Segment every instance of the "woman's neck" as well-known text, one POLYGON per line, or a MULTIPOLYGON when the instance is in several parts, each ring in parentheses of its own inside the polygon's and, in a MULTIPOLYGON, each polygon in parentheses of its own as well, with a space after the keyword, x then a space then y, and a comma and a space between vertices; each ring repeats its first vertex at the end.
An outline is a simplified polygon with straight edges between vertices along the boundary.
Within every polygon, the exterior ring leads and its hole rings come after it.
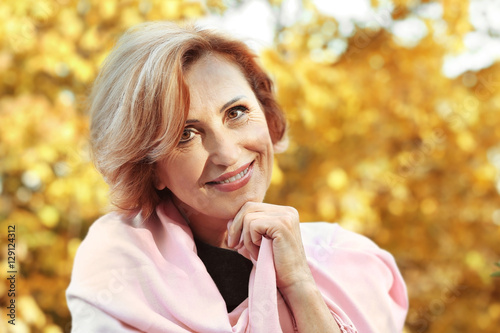
POLYGON ((219 230, 216 228, 211 228, 204 225, 199 225, 193 222, 189 225, 193 233, 194 237, 201 241, 205 243, 216 247, 225 248, 229 249, 227 242, 227 229, 225 223, 223 230, 219 230))
POLYGON ((225 248, 229 248, 227 245, 227 227, 228 219, 221 219, 212 217, 190 210, 189 212, 183 209, 183 204, 178 202, 177 197, 172 200, 179 211, 190 227, 194 237, 205 243, 216 247, 225 248))

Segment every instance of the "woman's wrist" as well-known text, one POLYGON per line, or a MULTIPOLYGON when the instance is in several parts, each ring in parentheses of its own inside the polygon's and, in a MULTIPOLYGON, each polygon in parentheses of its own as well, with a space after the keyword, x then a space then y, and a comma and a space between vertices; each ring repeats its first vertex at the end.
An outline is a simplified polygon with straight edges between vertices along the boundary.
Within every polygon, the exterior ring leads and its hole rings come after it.
POLYGON ((340 332, 338 326, 330 312, 314 280, 305 280, 284 288, 280 288, 280 292, 293 313, 299 333, 312 332, 327 332, 336 333, 340 332))
POLYGON ((304 279, 288 286, 281 288, 279 288, 282 295, 287 301, 292 303, 296 302, 300 302, 300 301, 311 297, 315 297, 319 291, 314 281, 311 276, 311 279, 304 279))

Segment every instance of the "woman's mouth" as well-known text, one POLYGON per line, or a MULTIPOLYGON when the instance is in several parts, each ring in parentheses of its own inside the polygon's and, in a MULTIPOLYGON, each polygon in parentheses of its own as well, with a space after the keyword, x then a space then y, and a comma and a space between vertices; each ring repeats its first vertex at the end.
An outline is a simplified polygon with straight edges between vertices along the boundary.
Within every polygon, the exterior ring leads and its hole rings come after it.
POLYGON ((217 178, 212 181, 205 183, 208 185, 214 186, 215 188, 224 192, 234 191, 246 185, 250 179, 252 174, 254 161, 245 165, 233 172, 227 173, 217 178))
POLYGON ((236 175, 222 181, 214 182, 214 184, 219 184, 230 183, 235 181, 241 178, 246 175, 248 171, 250 166, 247 167, 247 168, 236 175))

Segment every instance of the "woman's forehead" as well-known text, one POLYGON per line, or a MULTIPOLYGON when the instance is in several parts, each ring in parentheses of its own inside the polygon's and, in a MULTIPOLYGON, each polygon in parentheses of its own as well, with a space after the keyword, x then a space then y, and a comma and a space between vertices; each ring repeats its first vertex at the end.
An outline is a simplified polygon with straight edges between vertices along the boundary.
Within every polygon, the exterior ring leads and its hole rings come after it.
POLYGON ((245 77, 242 72, 239 66, 235 62, 230 60, 226 57, 215 53, 208 53, 202 57, 192 64, 187 71, 186 78, 189 82, 190 80, 197 81, 202 81, 205 79, 209 79, 216 76, 218 77, 225 76, 236 76, 245 77))
POLYGON ((204 94, 208 93, 215 94, 222 90, 228 93, 244 93, 248 94, 252 91, 245 76, 240 69, 238 65, 222 56, 210 54, 201 58, 192 65, 186 74, 186 82, 190 91, 191 96, 198 94, 204 94))

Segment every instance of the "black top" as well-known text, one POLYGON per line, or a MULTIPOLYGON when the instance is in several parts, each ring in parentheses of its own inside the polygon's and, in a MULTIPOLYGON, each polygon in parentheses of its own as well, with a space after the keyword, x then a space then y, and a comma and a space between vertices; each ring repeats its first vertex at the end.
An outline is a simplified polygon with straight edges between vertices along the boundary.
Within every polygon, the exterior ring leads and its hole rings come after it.
POLYGON ((228 313, 233 310, 248 297, 248 286, 250 274, 253 264, 251 261, 235 251, 227 249, 215 247, 195 239, 198 255, 203 262, 208 272, 214 281, 226 304, 228 313))

